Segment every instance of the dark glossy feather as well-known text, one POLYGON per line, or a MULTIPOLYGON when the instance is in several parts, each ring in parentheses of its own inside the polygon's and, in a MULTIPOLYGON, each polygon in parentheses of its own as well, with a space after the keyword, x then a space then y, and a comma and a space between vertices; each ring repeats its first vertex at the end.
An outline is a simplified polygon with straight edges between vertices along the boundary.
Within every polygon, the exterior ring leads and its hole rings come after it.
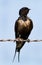
MULTIPOLYGON (((18 38, 20 37, 22 39, 27 39, 28 38, 30 34, 32 29, 33 29, 33 25, 32 21, 28 16, 27 18, 27 14, 29 10, 27 8, 23 10, 22 8, 19 12, 20 14, 20 17, 16 20, 15 25, 15 37, 18 38), (24 10, 24 14, 23 12, 24 10), (21 15, 22 13, 22 17, 21 15)), ((19 60, 19 56, 21 48, 24 46, 25 42, 21 41, 23 42, 18 41, 17 43, 16 41, 16 45, 15 54, 16 56, 16 52, 18 52, 18 62, 19 60)), ((13 57, 15 58, 15 56, 13 57)))

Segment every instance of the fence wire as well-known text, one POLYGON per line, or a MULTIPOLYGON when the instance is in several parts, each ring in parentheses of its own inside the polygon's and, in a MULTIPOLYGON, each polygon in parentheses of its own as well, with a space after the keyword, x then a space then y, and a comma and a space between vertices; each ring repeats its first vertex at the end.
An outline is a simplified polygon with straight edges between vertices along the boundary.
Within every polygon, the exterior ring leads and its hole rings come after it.
POLYGON ((19 38, 15 39, 0 39, 0 42, 14 42, 18 41, 22 42, 20 41, 32 42, 42 42, 42 40, 38 40, 34 39, 35 40, 26 39, 26 40, 19 38))

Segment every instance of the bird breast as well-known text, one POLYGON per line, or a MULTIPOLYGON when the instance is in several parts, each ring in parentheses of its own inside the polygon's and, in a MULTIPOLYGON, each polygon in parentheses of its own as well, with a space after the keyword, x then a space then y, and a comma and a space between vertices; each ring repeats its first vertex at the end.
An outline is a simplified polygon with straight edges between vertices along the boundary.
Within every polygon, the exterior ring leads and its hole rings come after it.
POLYGON ((19 31, 23 29, 31 30, 30 29, 30 27, 31 23, 29 19, 25 20, 27 21, 19 20, 18 22, 18 26, 19 24, 18 29, 19 31))

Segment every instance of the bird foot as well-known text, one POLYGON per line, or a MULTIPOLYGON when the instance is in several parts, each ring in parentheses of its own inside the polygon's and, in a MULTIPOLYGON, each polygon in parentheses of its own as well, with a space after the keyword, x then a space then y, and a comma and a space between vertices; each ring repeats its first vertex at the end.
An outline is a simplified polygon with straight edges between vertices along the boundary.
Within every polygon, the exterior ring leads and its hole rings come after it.
POLYGON ((20 41, 21 43, 22 39, 21 38, 17 38, 19 42, 20 41))

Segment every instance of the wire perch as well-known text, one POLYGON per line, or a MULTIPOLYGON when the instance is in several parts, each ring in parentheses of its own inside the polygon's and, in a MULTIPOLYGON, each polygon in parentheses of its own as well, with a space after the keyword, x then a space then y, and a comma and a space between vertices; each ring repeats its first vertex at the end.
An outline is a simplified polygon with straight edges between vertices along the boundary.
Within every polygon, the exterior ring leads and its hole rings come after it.
MULTIPOLYGON (((42 42, 42 40, 35 40, 37 39, 33 40, 28 39, 24 40, 20 38, 16 38, 18 39, 0 39, 0 42, 12 42, 21 41, 32 42, 42 42)), ((16 53, 15 51, 15 54, 13 58, 13 62, 14 61, 16 53)), ((19 54, 18 56, 18 62, 19 60, 19 54)))
POLYGON ((21 41, 32 42, 42 42, 42 40, 35 40, 37 39, 33 40, 29 40, 31 39, 24 40, 20 38, 16 38, 18 39, 0 39, 0 42, 10 42, 21 41))

